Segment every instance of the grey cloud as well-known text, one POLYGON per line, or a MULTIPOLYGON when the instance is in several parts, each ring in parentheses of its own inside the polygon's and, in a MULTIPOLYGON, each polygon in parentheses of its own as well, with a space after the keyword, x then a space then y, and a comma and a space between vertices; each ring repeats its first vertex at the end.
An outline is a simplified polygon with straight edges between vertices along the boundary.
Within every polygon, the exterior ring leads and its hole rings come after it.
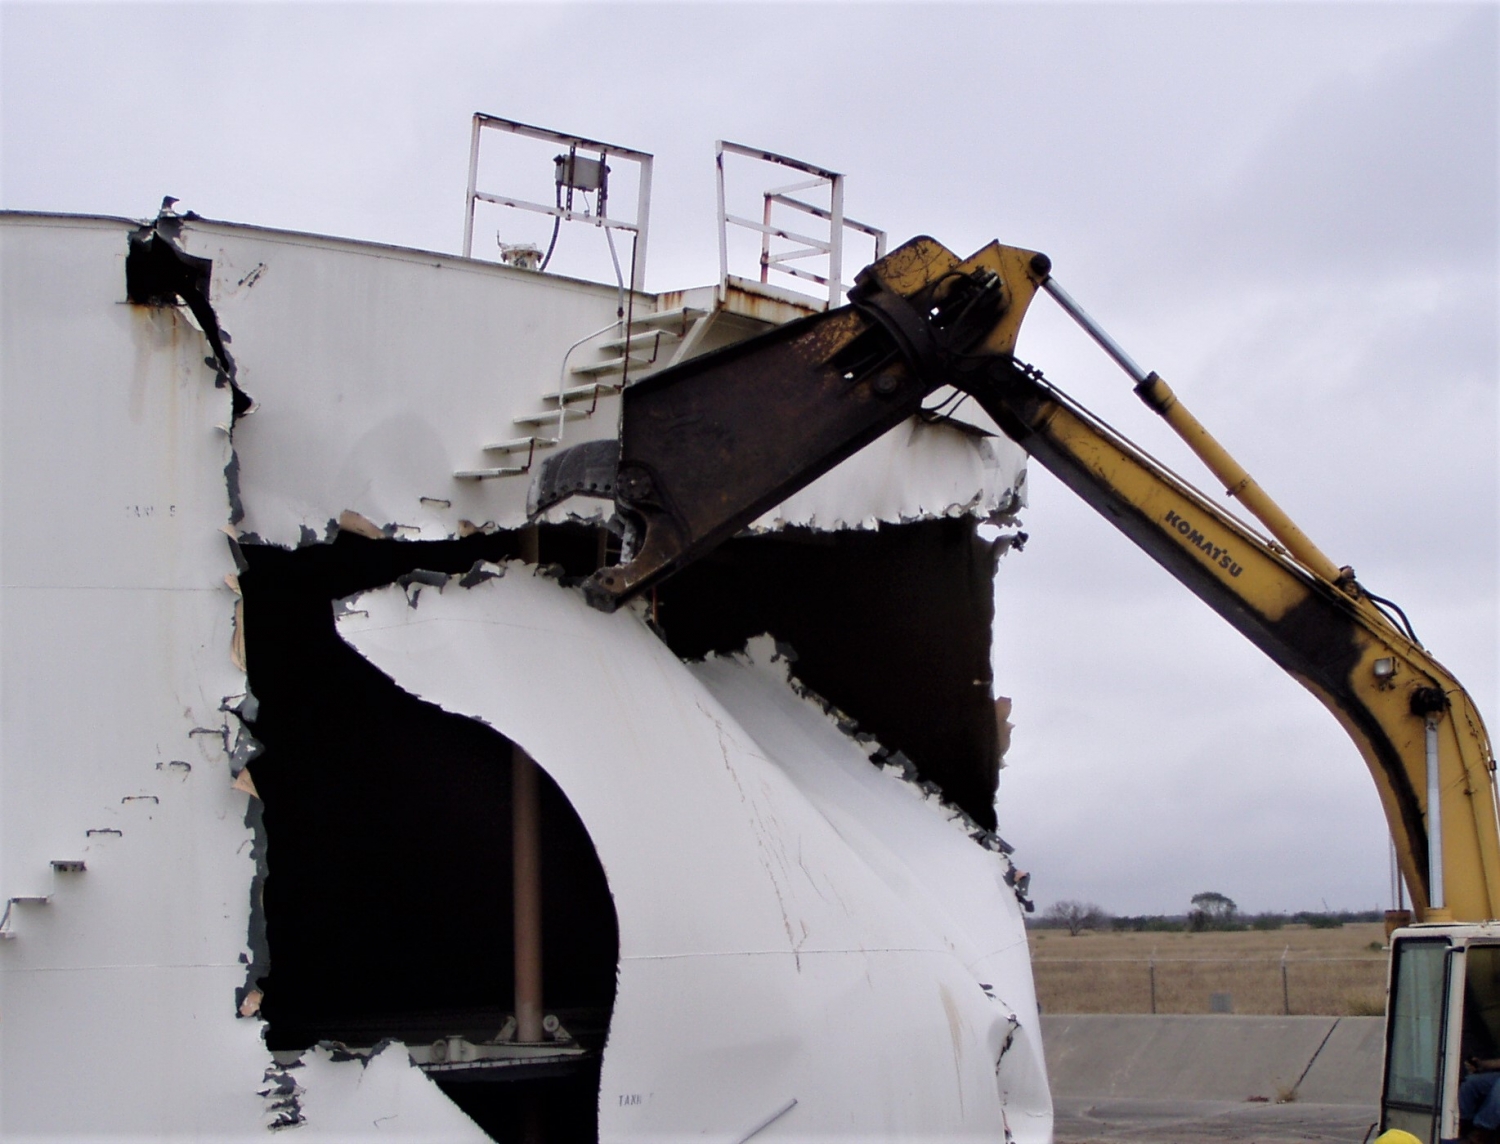
MULTIPOLYGON (((878 6, 276 5, 73 6, 0 4, 0 206, 149 215, 166 192, 209 216, 440 249, 458 248, 469 114, 480 109, 654 151, 658 157, 649 285, 671 289, 716 277, 711 141, 722 136, 803 156, 849 173, 848 210, 904 238, 925 231, 966 252, 993 238, 1047 250, 1064 282, 1148 367, 1158 368, 1327 549, 1408 606, 1419 630, 1494 712, 1496 577, 1496 8, 1441 5, 882 5, 878 6)), ((1092 897, 1117 910, 1166 910, 1213 884, 1245 903, 1363 905, 1384 886, 1383 825, 1372 789, 1336 726, 1215 617, 1041 473, 1026 522, 1033 544, 1002 565, 997 661, 1003 689, 1017 693, 1017 753, 1001 793, 1041 895, 1092 897)), ((1126 380, 1039 303, 1021 349, 1071 392, 1195 480, 1202 472, 1132 397, 1126 380)))
POLYGON ((1206 262, 1238 277, 1279 272, 1319 277, 1371 271, 1414 276, 1426 270, 1475 266, 1494 275, 1497 235, 1497 153, 1500 137, 1495 88, 1500 9, 1477 9, 1448 38, 1421 51, 1396 55, 1392 66, 1361 77, 1349 76, 1328 80, 1269 133, 1260 149, 1203 201, 1188 230, 1214 255, 1206 262))

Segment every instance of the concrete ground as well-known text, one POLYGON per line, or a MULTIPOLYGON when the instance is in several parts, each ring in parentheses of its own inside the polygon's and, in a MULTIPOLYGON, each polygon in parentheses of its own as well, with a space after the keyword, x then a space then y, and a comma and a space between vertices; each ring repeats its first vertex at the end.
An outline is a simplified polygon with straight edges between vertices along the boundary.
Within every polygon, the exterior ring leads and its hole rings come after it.
POLYGON ((1088 1100, 1077 1098, 1055 1099, 1055 1144, 1196 1144, 1200 1142, 1234 1142, 1238 1144, 1298 1144, 1304 1142, 1360 1144, 1376 1135, 1370 1130, 1376 1119, 1377 1107, 1302 1103, 1270 1104, 1203 1101, 1088 1100))
POLYGON ((1042 1031, 1054 1099, 1056 1144, 1192 1144, 1199 1141, 1268 1144, 1323 1142, 1358 1144, 1375 1136, 1383 1035, 1380 1018, 1188 1016, 1082 1016, 1044 1015, 1042 1031))

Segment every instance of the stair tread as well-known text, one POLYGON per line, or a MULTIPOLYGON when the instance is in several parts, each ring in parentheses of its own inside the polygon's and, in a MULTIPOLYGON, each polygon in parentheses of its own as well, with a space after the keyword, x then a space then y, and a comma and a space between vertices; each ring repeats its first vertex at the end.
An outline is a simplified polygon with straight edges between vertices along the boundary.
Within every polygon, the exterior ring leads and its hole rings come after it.
POLYGON ((616 337, 599 343, 598 348, 602 351, 617 351, 623 349, 628 342, 632 349, 650 345, 660 340, 680 341, 683 336, 681 331, 674 329, 650 329, 632 334, 628 338, 616 337))
POLYGON ((631 326, 651 328, 660 325, 683 321, 693 321, 703 317, 706 313, 704 309, 689 307, 680 307, 672 309, 653 313, 633 318, 631 326))
MULTIPOLYGON (((571 366, 569 372, 575 375, 588 376, 621 371, 625 368, 627 358, 620 356, 582 365, 571 366)), ((657 363, 647 358, 632 357, 628 360, 631 368, 649 368, 657 363)))
MULTIPOLYGON (((622 388, 619 383, 607 382, 593 382, 567 388, 561 392, 562 399, 565 403, 591 399, 596 395, 603 397, 618 394, 622 388)), ((550 404, 558 401, 559 393, 554 391, 540 395, 542 400, 550 404)))
POLYGON ((588 416, 585 411, 564 407, 539 413, 519 416, 513 418, 512 423, 516 425, 540 425, 558 422, 560 418, 569 421, 582 419, 588 416))
POLYGON ((505 466, 485 469, 460 470, 454 472, 454 478, 461 479, 480 480, 521 474, 527 471, 524 466, 505 466))
POLYGON ((533 448, 540 449, 551 448, 557 444, 557 439, 549 437, 526 436, 481 445, 482 452, 509 453, 527 451, 533 448))

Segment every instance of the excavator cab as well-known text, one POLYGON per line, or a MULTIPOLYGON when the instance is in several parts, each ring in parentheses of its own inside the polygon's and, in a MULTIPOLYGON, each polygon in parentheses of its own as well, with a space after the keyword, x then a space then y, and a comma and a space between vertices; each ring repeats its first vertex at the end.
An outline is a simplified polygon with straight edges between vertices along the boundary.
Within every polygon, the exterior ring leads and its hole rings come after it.
POLYGON ((1500 923, 1452 925, 1418 925, 1393 933, 1381 1103, 1381 1130, 1403 1129, 1427 1144, 1456 1140, 1469 1125, 1460 1122, 1459 1084, 1473 1070, 1471 1062, 1500 1060, 1500 923))

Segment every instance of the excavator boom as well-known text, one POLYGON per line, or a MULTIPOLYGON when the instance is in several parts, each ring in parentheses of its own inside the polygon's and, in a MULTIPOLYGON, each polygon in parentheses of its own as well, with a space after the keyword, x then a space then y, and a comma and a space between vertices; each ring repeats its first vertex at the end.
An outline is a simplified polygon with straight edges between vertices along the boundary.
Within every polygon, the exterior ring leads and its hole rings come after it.
POLYGON ((1204 430, 1157 375, 1141 373, 1053 282, 1045 255, 993 244, 963 261, 930 238, 918 237, 861 273, 846 305, 651 376, 624 391, 621 439, 579 446, 547 461, 532 495, 537 512, 573 493, 612 496, 632 531, 629 561, 600 570, 585 588, 592 602, 609 610, 698 557, 919 409, 933 390, 950 385, 971 395, 1002 430, 1323 702, 1351 736, 1374 777, 1419 920, 1476 921, 1500 917, 1500 828, 1497 824, 1493 757, 1480 715, 1459 683, 1385 613, 1346 570, 1326 558, 1204 430), (1142 400, 1163 416, 1276 539, 1268 539, 1129 443, 1013 356, 1020 323, 1035 293, 1045 287, 1134 375, 1142 400))

